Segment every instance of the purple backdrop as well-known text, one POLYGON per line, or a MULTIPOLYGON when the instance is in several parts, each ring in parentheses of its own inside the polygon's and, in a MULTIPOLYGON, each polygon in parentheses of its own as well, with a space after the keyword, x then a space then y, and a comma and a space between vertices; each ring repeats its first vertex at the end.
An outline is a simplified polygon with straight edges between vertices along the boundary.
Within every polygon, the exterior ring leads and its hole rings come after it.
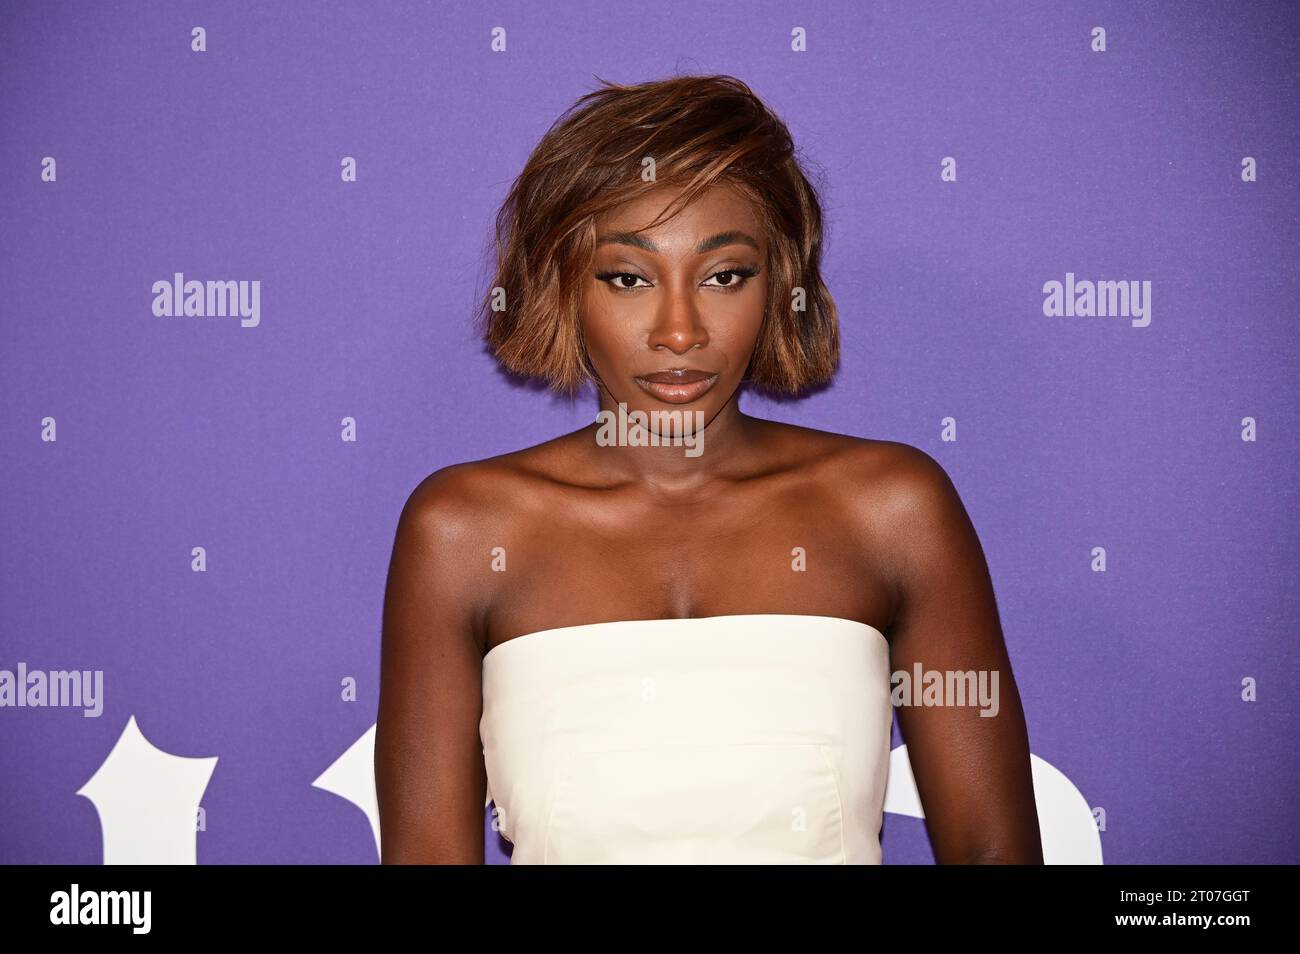
MULTIPOLYGON (((577 4, 6 3, 1 31, 3 283, 0 669, 103 671, 102 714, 55 706, 0 708, 0 862, 105 861, 104 801, 80 795, 134 718, 149 743, 170 755, 217 760, 201 796, 198 862, 376 862, 372 828, 353 801, 313 785, 375 722, 383 587, 397 515, 408 492, 432 469, 533 444, 592 420, 591 401, 564 402, 507 382, 470 331, 491 217, 539 135, 598 76, 631 83, 682 72, 728 72, 746 81, 786 119, 824 192, 828 279, 843 321, 844 359, 835 386, 799 403, 742 402, 752 414, 919 446, 944 464, 962 495, 987 551, 1035 753, 1070 778, 1101 822, 1105 862, 1297 862, 1297 426, 1297 18, 1294 4, 701 3, 660 0, 651 12, 577 4), (259 319, 154 315, 154 282, 259 281, 259 319), (1149 317, 1045 315, 1045 282, 1149 281, 1149 317)), ((887 814, 884 857, 892 863, 931 861, 922 820, 887 814)), ((492 834, 488 859, 506 859, 492 834)))

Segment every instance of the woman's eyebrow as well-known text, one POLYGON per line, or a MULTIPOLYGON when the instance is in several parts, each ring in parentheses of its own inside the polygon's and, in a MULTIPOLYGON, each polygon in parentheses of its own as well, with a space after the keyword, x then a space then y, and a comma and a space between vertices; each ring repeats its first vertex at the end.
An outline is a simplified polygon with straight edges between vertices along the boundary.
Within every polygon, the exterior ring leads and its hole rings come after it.
MULTIPOLYGON (((731 244, 745 244, 759 250, 759 243, 748 234, 737 230, 732 230, 717 234, 700 242, 694 250, 694 254, 700 254, 731 244)), ((599 238, 596 243, 597 246, 614 243, 628 245, 650 252, 659 252, 658 246, 640 234, 627 232, 614 232, 599 238)))

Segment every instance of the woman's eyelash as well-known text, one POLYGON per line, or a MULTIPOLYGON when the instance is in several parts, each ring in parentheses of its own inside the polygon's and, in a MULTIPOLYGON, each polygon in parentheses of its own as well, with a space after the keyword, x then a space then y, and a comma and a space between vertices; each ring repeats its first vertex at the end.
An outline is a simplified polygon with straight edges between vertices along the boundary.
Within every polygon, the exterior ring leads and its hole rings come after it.
MULTIPOLYGON (((721 270, 710 275, 708 279, 714 279, 721 275, 737 276, 740 280, 730 279, 728 284, 710 285, 706 287, 718 288, 730 291, 736 291, 745 286, 751 278, 755 277, 758 273, 758 269, 747 266, 721 270)), ((618 271, 602 271, 595 274, 596 279, 608 283, 615 291, 624 292, 636 291, 643 286, 634 285, 630 286, 615 284, 615 280, 625 278, 636 279, 642 281, 649 281, 634 273, 618 271)))
POLYGON ((751 278, 755 277, 758 273, 758 269, 748 266, 720 270, 709 277, 714 278, 721 275, 739 276, 738 281, 733 278, 728 285, 709 286, 723 288, 730 290, 738 290, 746 285, 751 278))

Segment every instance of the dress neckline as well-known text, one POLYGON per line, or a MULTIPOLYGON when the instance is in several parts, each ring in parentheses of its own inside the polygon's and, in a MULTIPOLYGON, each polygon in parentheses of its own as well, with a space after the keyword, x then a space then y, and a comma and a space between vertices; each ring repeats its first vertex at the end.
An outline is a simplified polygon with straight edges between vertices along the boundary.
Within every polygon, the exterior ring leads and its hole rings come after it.
POLYGON ((842 617, 811 614, 785 614, 755 613, 751 614, 726 614, 700 617, 656 618, 633 620, 617 620, 549 628, 510 638, 489 649, 482 658, 484 664, 491 657, 513 643, 553 634, 600 627, 655 624, 691 624, 710 621, 760 619, 783 619, 795 621, 827 621, 859 627, 877 636, 888 647, 888 641, 883 632, 870 624, 842 617))

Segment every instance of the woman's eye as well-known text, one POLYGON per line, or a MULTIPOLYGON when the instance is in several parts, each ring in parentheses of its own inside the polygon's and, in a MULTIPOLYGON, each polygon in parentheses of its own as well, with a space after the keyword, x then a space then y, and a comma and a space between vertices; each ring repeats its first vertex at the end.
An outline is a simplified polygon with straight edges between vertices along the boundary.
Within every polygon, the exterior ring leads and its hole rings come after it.
MULTIPOLYGON (((757 270, 749 267, 739 267, 720 271, 715 273, 704 283, 704 287, 710 287, 733 291, 738 290, 746 284, 748 280, 757 274, 757 270)), ((637 290, 642 287, 653 287, 649 281, 634 273, 618 272, 598 272, 595 277, 608 284, 615 290, 620 292, 637 290)))
POLYGON ((750 278, 757 274, 757 270, 748 267, 723 270, 710 276, 710 280, 722 277, 726 279, 710 286, 735 290, 744 286, 750 278))
POLYGON ((632 273, 610 272, 597 273, 596 278, 609 284, 616 290, 623 291, 633 290, 640 286, 624 283, 626 282, 647 281, 640 276, 632 273))

